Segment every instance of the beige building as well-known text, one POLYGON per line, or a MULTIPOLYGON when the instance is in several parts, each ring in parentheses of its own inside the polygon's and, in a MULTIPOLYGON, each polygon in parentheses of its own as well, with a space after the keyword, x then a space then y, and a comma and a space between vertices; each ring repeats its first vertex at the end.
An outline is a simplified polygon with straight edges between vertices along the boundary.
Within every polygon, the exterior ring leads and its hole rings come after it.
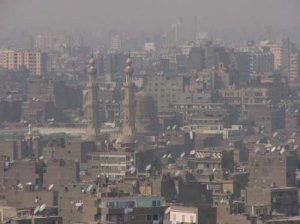
POLYGON ((39 52, 17 51, 6 49, 0 49, 0 67, 4 69, 13 70, 11 71, 16 71, 24 69, 28 69, 32 74, 41 75, 45 74, 47 71, 47 54, 45 53, 39 52))
POLYGON ((276 70, 281 68, 282 66, 282 47, 280 43, 273 42, 267 41, 266 42, 262 42, 261 45, 262 47, 266 47, 269 48, 270 52, 274 55, 274 69, 276 70))
POLYGON ((167 112, 171 110, 171 104, 176 103, 179 96, 180 95, 184 92, 184 77, 179 76, 173 77, 168 77, 160 75, 153 75, 153 76, 147 79, 147 82, 145 86, 145 90, 146 94, 151 96, 153 97, 157 104, 157 108, 158 112, 167 112))
POLYGON ((290 55, 290 72, 289 81, 294 81, 298 79, 300 75, 300 54, 297 52, 290 55))
POLYGON ((241 88, 231 87, 220 91, 221 98, 225 101, 224 102, 228 103, 232 105, 257 105, 266 104, 268 100, 268 89, 266 88, 241 88))

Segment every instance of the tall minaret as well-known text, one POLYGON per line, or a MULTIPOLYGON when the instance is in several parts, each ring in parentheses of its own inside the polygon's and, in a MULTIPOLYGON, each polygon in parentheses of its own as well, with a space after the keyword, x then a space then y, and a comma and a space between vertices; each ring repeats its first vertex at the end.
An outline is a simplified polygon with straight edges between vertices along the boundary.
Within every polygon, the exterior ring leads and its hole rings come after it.
POLYGON ((135 85, 132 79, 133 74, 134 70, 132 65, 132 61, 129 57, 126 62, 127 66, 124 70, 125 76, 124 90, 123 109, 124 116, 123 121, 123 134, 122 132, 123 137, 129 137, 134 136, 136 132, 135 125, 135 95, 134 93, 135 89, 135 85))
POLYGON ((87 85, 87 101, 86 105, 87 119, 87 124, 86 139, 90 140, 94 140, 98 137, 99 133, 99 128, 98 121, 99 123, 98 108, 98 87, 96 75, 97 72, 95 68, 95 60, 93 56, 89 59, 88 70, 89 77, 87 85))

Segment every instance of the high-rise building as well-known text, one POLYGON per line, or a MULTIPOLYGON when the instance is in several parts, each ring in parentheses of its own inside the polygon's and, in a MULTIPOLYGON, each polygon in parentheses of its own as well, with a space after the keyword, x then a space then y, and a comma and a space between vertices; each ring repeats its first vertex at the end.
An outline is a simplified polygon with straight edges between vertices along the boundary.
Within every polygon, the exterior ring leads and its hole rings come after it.
POLYGON ((274 56, 274 69, 277 70, 281 68, 282 66, 282 47, 280 43, 268 41, 264 41, 259 44, 263 47, 267 47, 274 56))
POLYGON ((29 70, 30 73, 38 75, 42 75, 47 73, 47 55, 46 53, 38 52, 20 51, 16 51, 8 49, 3 49, 1 50, 0 51, 0 67, 4 69, 16 71, 25 69, 29 70))
POLYGON ((247 48, 238 49, 235 53, 236 62, 238 70, 242 71, 244 76, 247 76, 251 74, 260 73, 273 72, 274 70, 274 57, 273 53, 269 50, 258 48, 251 47, 251 48, 247 47, 247 48))
POLYGON ((112 50, 121 51, 122 49, 122 41, 120 36, 118 35, 113 35, 115 36, 111 37, 111 48, 112 50))
POLYGON ((290 74, 289 75, 289 81, 293 81, 297 80, 300 76, 300 55, 297 51, 296 53, 292 53, 290 56, 290 60, 288 61, 290 61, 289 70, 290 74))

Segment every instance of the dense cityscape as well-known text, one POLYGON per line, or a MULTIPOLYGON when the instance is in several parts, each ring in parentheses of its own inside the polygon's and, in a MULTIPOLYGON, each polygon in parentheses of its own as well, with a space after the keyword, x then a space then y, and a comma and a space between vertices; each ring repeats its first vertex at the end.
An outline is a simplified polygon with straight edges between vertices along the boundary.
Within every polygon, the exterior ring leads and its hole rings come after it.
POLYGON ((275 26, 261 35, 253 35, 246 39, 241 37, 217 36, 203 30, 201 15, 192 15, 192 19, 178 17, 166 25, 163 30, 133 33, 134 27, 130 26, 101 32, 63 32, 48 28, 42 29, 3 27, 0 37, 0 223, 11 224, 292 224, 300 223, 299 205, 300 171, 300 40, 294 33, 284 32, 275 26))

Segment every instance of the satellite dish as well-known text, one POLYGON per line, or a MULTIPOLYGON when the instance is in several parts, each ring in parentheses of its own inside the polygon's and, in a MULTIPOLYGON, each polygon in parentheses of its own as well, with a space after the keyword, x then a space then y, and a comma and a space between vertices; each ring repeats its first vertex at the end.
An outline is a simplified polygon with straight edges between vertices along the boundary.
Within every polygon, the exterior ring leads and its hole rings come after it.
POLYGON ((32 182, 27 182, 26 184, 27 186, 31 186, 32 184, 32 182))
POLYGON ((259 152, 260 150, 260 148, 258 147, 255 148, 255 153, 259 152))
POLYGON ((197 152, 195 150, 191 150, 190 153, 190 155, 193 155, 197 152))
POLYGON ((172 158, 172 155, 170 154, 168 154, 167 158, 172 158))
POLYGON ((295 150, 298 149, 298 145, 296 145, 292 148, 295 150))
POLYGON ((180 175, 180 171, 176 171, 175 176, 179 176, 180 175))
POLYGON ((48 191, 51 191, 53 189, 54 185, 55 184, 51 184, 50 186, 49 184, 48 191))
POLYGON ((276 132, 273 133, 273 138, 275 138, 278 134, 277 130, 276 132))
POLYGON ((275 145, 271 150, 271 152, 274 152, 276 149, 275 145))
POLYGON ((216 168, 213 168, 212 172, 213 170, 213 174, 216 170, 216 168))
POLYGON ((39 209, 39 212, 41 212, 45 210, 46 206, 46 204, 42 204, 39 209))
POLYGON ((185 156, 185 152, 181 153, 180 157, 183 158, 185 156))
POLYGON ((134 158, 131 157, 130 160, 130 162, 134 162, 134 158))
POLYGON ((162 158, 167 158, 167 154, 164 154, 162 158))
POLYGON ((177 126, 176 123, 172 128, 172 130, 175 130, 177 126))
POLYGON ((169 125, 166 130, 170 130, 171 127, 169 125))
POLYGON ((132 175, 133 174, 136 172, 136 168, 134 167, 130 167, 129 171, 132 175))
POLYGON ((39 212, 40 206, 38 206, 34 209, 33 214, 35 215, 39 212))
POLYGON ((145 169, 145 171, 149 171, 151 168, 152 167, 151 164, 148 164, 145 169))
POLYGON ((165 214, 169 214, 170 213, 170 209, 172 208, 168 207, 165 211, 165 214))
POLYGON ((297 109, 293 112, 298 113, 298 109, 297 109))
POLYGON ((170 141, 166 141, 168 142, 165 144, 170 145, 170 141))
POLYGON ((191 131, 190 130, 189 134, 191 141, 193 138, 193 132, 191 131))
POLYGON ((285 152, 285 148, 284 147, 280 150, 280 154, 283 154, 285 152))
POLYGON ((256 144, 259 144, 260 142, 260 140, 258 140, 257 139, 256 144))
POLYGON ((40 160, 44 160, 44 156, 40 156, 39 158, 40 160))
POLYGON ((23 186, 20 182, 17 186, 18 187, 16 188, 23 189, 23 186))
POLYGON ((90 192, 94 186, 95 185, 91 184, 87 187, 86 192, 90 192))
POLYGON ((77 207, 82 207, 83 206, 83 202, 79 201, 81 202, 76 202, 75 205, 77 207))

